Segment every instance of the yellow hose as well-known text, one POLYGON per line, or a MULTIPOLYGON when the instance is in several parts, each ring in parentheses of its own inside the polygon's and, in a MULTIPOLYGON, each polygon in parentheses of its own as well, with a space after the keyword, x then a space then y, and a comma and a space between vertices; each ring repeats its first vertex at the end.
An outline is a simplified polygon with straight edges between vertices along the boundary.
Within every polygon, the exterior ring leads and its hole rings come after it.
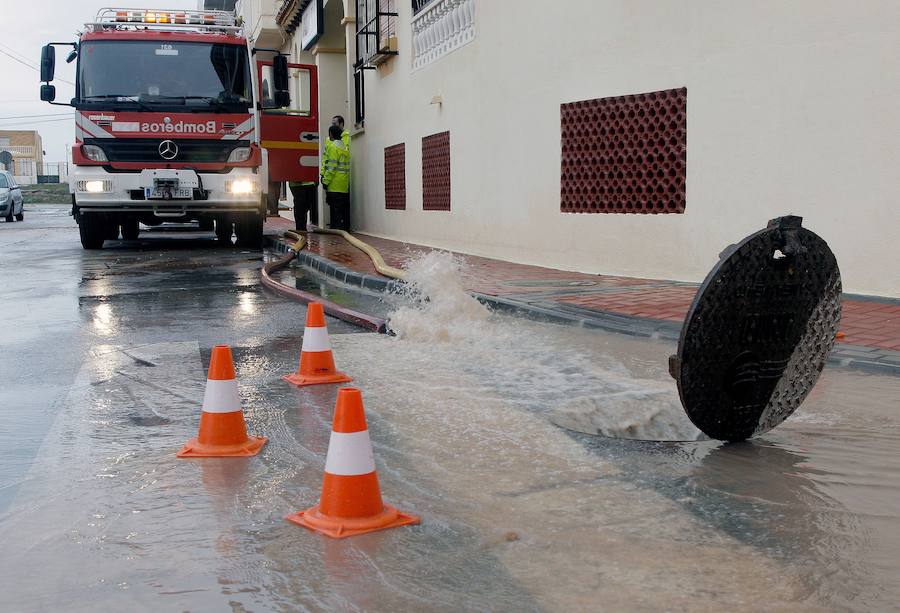
POLYGON ((377 272, 384 276, 401 280, 405 280, 406 272, 386 264, 379 252, 370 245, 353 236, 353 235, 343 230, 318 228, 313 232, 324 234, 332 234, 341 236, 352 245, 365 253, 371 260, 377 272))
POLYGON ((290 245, 290 250, 296 253, 303 249, 306 245, 307 240, 306 237, 299 233, 294 231, 285 231, 282 235, 286 237, 295 239, 295 242, 290 245))

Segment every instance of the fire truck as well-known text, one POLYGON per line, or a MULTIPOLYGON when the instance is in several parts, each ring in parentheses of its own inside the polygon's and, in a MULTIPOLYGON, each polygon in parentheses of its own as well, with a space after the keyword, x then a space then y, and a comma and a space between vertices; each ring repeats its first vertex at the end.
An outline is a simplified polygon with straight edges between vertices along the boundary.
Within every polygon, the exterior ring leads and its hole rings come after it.
POLYGON ((46 44, 41 52, 41 99, 49 103, 75 107, 75 133, 69 184, 74 215, 84 249, 100 249, 106 239, 137 239, 142 224, 154 227, 166 222, 198 222, 202 230, 214 230, 220 243, 231 245, 233 233, 239 246, 261 246, 268 191, 280 188, 280 181, 316 181, 319 147, 316 66, 291 63, 276 50, 254 48, 245 36, 239 19, 229 11, 133 9, 104 8, 81 32, 76 42, 46 44), (57 46, 72 47, 65 62, 76 62, 75 97, 69 102, 56 102, 54 79, 57 46))

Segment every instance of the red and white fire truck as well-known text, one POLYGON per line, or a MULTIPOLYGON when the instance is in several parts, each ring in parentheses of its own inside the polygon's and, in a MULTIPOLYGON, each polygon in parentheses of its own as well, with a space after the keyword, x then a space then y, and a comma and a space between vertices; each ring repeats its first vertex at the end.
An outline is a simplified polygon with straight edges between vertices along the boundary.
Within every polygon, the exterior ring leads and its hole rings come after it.
POLYGON ((84 249, 100 249, 106 239, 137 239, 141 223, 152 227, 165 222, 199 222, 201 229, 214 230, 221 243, 231 244, 233 230, 239 245, 255 247, 261 245, 267 193, 282 181, 314 181, 318 173, 318 123, 316 67, 291 63, 275 50, 254 49, 242 32, 241 22, 228 11, 102 9, 74 43, 48 43, 41 52, 41 100, 76 108, 70 191, 84 249), (72 47, 66 62, 77 61, 75 96, 69 103, 55 102, 54 74, 56 45, 72 47))

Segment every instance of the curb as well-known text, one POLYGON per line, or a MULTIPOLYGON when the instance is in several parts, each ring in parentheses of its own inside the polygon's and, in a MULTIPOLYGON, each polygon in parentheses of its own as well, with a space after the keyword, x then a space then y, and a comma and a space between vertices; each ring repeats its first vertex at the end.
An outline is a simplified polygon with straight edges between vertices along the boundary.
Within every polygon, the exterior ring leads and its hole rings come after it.
MULTIPOLYGON (((656 320, 609 312, 597 311, 543 302, 529 302, 503 297, 470 292, 479 301, 499 311, 526 317, 539 321, 568 324, 591 329, 596 329, 639 337, 678 342, 682 325, 676 322, 656 320)), ((885 375, 900 376, 900 352, 880 348, 836 343, 827 360, 829 365, 885 375)), ((348 284, 371 290, 392 293, 403 287, 403 282, 356 271, 334 263, 322 256, 302 251, 296 256, 300 265, 309 270, 348 284)), ((274 250, 284 254, 288 249, 282 241, 268 237, 272 241, 274 250)))

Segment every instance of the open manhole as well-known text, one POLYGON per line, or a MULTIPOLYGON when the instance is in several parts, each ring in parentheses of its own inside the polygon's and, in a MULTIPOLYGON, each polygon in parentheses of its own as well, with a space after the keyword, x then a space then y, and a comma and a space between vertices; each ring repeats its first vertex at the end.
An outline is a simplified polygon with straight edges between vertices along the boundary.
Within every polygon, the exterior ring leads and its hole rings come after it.
POLYGON ((696 428, 696 437, 683 436, 691 431, 679 425, 670 436, 644 436, 654 429, 625 428, 619 435, 595 426, 613 412, 655 416, 654 403, 670 409, 665 418, 667 422, 678 423, 671 415, 671 401, 662 390, 655 393, 633 394, 622 403, 613 396, 596 401, 597 414, 590 419, 591 407, 564 407, 552 420, 559 425, 586 433, 656 440, 698 440, 706 437, 727 441, 740 441, 765 433, 780 424, 796 410, 815 385, 834 343, 841 315, 841 279, 836 259, 825 241, 802 225, 802 217, 786 216, 769 221, 767 227, 726 248, 696 294, 683 324, 676 354, 670 357, 668 370, 677 383, 677 392, 687 418, 696 428))

